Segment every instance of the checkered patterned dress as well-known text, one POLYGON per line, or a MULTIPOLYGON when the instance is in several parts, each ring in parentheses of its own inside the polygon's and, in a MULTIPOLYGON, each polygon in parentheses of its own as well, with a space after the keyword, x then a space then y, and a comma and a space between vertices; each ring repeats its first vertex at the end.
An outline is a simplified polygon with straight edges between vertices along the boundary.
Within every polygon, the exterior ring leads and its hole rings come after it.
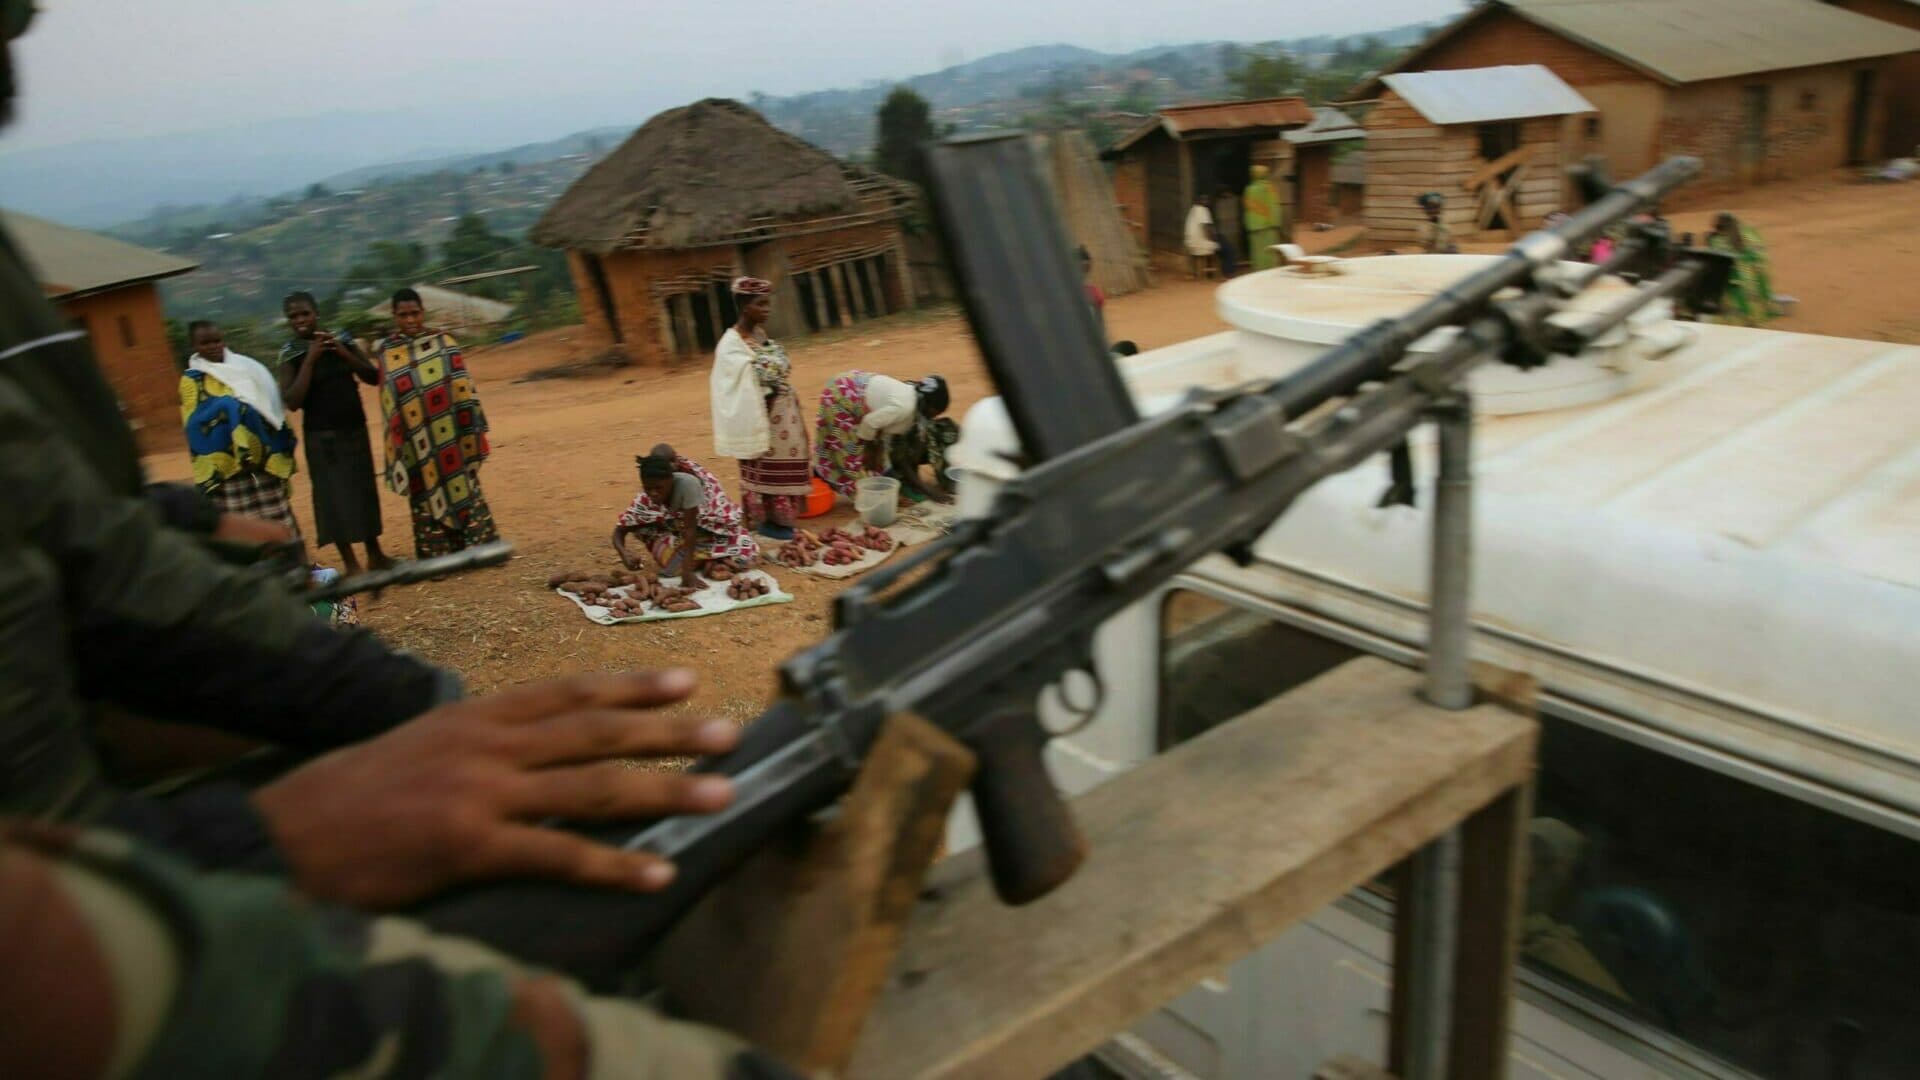
POLYGON ((446 333, 431 333, 412 338, 396 335, 383 340, 377 349, 382 369, 381 395, 388 484, 393 491, 406 494, 411 502, 417 554, 421 557, 443 554, 497 538, 497 531, 479 484, 477 469, 489 454, 488 424, 456 340, 446 333))

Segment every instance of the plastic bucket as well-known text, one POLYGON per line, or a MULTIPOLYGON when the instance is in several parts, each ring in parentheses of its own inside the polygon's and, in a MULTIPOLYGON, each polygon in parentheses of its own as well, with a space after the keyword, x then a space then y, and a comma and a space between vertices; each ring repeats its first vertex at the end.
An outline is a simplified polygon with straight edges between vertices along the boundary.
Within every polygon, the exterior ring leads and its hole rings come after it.
POLYGON ((899 480, 889 477, 866 477, 857 482, 855 505, 862 520, 873 527, 884 527, 893 523, 896 517, 900 486, 899 480))
POLYGON ((819 476, 812 476, 810 484, 810 489, 797 516, 804 519, 819 517, 831 511, 836 503, 836 493, 819 476))

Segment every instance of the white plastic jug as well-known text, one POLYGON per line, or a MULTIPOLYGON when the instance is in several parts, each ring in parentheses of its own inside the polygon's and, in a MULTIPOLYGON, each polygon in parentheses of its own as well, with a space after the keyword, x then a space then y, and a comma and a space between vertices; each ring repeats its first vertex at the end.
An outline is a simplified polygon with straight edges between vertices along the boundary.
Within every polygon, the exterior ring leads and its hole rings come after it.
POLYGON ((896 518, 900 484, 898 480, 891 477, 878 476, 863 478, 857 482, 855 505, 862 520, 869 525, 883 528, 893 523, 896 518))

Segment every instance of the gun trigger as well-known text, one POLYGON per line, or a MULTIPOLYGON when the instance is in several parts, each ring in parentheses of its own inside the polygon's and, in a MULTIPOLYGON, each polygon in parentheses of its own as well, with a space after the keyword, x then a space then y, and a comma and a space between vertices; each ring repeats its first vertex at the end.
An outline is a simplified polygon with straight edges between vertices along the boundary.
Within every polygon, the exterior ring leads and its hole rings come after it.
POLYGON ((1414 507, 1418 504, 1410 446, 1404 438, 1392 447, 1389 458, 1390 484, 1376 504, 1377 508, 1400 506, 1414 507))

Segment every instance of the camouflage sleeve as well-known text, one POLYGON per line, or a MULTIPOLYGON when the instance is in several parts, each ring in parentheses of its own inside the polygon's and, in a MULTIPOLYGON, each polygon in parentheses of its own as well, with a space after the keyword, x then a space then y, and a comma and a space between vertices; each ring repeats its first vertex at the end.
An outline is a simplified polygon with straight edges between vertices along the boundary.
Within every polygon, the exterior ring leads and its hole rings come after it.
MULTIPOLYGON (((0 381, 0 557, 9 586, 0 608, 24 609, 33 598, 37 620, 20 626, 44 641, 45 662, 0 657, 0 700, 33 698, 36 711, 0 710, 0 743, 8 750, 0 772, 31 767, 39 747, 11 737, 29 727, 69 729, 64 715, 42 723, 43 713, 78 696, 107 701, 154 719, 200 723, 303 749, 329 748, 379 733, 455 695, 456 680, 443 671, 386 647, 365 632, 337 632, 320 621, 281 584, 259 572, 224 564, 194 536, 166 527, 145 500, 111 494, 19 389, 0 381)), ((0 805, 37 813, 53 812, 50 805, 26 805, 0 784, 0 805)))
POLYGON ((108 832, 13 827, 0 840, 0 1005, 9 1021, 0 1032, 0 1076, 147 1077, 591 1077, 597 1080, 777 1080, 796 1076, 722 1033, 662 1018, 631 1002, 587 997, 569 982, 521 968, 476 944, 431 935, 412 924, 308 906, 268 879, 197 874, 108 832))

